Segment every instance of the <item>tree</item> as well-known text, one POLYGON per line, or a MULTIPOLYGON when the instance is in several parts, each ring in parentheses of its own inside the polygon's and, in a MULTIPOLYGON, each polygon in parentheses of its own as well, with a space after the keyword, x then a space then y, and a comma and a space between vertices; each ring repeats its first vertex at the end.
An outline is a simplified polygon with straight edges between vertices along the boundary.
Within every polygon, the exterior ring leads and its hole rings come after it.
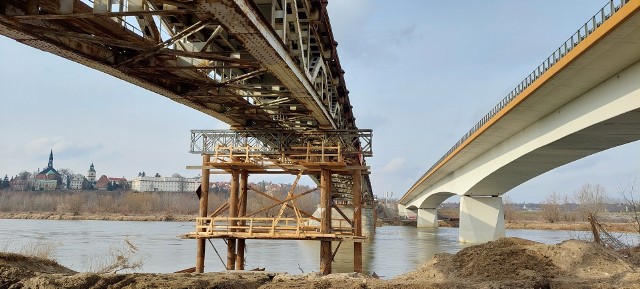
POLYGON ((32 174, 26 171, 23 171, 19 173, 18 178, 22 180, 27 180, 31 178, 32 176, 32 174))
POLYGON ((599 214, 605 211, 607 202, 606 197, 606 192, 603 186, 598 184, 594 185, 586 183, 579 190, 574 193, 574 199, 578 206, 578 212, 580 213, 580 217, 584 220, 587 220, 588 216, 591 215, 597 219, 599 214))
POLYGON ((635 228, 634 228, 636 232, 640 233, 640 201, 638 196, 636 196, 636 182, 635 180, 624 186, 618 186, 617 190, 619 194, 622 198, 627 211, 631 214, 632 220, 633 218, 635 228))
POLYGON ((60 175, 61 175, 64 188, 68 189, 70 188, 71 180, 74 177, 75 173, 71 170, 66 168, 62 168, 57 170, 60 175))
POLYGON ((0 189, 4 189, 9 187, 10 186, 8 177, 6 174, 0 183, 0 189))
POLYGON ((555 223, 561 219, 563 214, 562 201, 562 197, 558 192, 553 192, 545 198, 541 205, 541 209, 542 217, 547 221, 551 223, 555 223))
POLYGON ((159 178, 157 177, 161 177, 162 176, 158 173, 156 173, 154 177, 159 178))
POLYGON ((504 218, 507 220, 513 221, 517 220, 517 215, 516 211, 517 206, 512 200, 509 196, 504 196, 503 198, 502 196, 504 213, 504 218))

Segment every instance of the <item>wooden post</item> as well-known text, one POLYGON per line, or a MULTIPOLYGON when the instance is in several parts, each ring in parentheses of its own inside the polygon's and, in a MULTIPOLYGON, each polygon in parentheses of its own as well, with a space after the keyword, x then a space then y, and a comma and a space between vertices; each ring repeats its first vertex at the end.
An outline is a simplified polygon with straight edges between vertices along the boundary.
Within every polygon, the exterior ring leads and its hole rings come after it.
MULTIPOLYGON (((199 217, 207 217, 208 211, 208 199, 209 185, 210 169, 202 168, 201 191, 199 203, 199 217)), ((195 273, 204 273, 204 267, 206 239, 197 239, 196 269, 195 273)), ((210 155, 203 155, 203 167, 207 166, 210 161, 210 155)))
MULTIPOLYGON (((354 170, 352 177, 353 187, 352 186, 353 192, 353 219, 354 235, 360 237, 358 236, 362 236, 362 185, 361 170, 354 170)), ((354 272, 362 273, 362 242, 354 242, 354 272)))
MULTIPOLYGON (((237 217, 238 213, 238 200, 239 178, 238 170, 233 169, 231 175, 231 187, 229 201, 229 217, 232 218, 237 217)), ((235 270, 236 252, 236 238, 229 238, 227 242, 227 270, 235 270)), ((229 226, 236 226, 237 222, 234 220, 229 221, 229 226)), ((230 232, 234 232, 236 229, 230 229, 230 232)))
POLYGON ((377 226, 377 218, 378 220, 377 212, 377 208, 378 204, 377 201, 373 200, 372 202, 373 212, 373 227, 372 234, 375 234, 377 226))
MULTIPOLYGON (((332 219, 331 200, 331 187, 332 183, 331 176, 331 171, 328 169, 321 169, 321 190, 320 205, 321 215, 321 233, 327 234, 331 232, 332 219)), ((320 270, 321 274, 326 275, 330 274, 332 270, 332 254, 331 241, 321 240, 320 257, 320 270)))
MULTIPOLYGON (((238 214, 239 217, 245 217, 247 208, 247 200, 248 178, 248 174, 247 170, 242 170, 240 177, 240 184, 238 214)), ((238 239, 237 242, 236 265, 236 270, 244 270, 244 263, 245 239, 238 239)), ((243 221, 239 223, 242 226, 246 225, 246 222, 243 221)))

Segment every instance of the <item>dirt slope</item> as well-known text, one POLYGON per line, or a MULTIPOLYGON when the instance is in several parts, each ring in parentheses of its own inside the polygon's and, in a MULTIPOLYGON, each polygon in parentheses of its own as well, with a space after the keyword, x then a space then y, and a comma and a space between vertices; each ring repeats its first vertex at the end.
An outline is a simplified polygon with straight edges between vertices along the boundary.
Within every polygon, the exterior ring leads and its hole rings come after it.
POLYGON ((0 253, 0 289, 9 288, 636 288, 640 288, 640 269, 628 261, 634 260, 632 255, 622 255, 593 243, 571 240, 554 245, 548 245, 517 238, 503 238, 496 241, 465 248, 456 254, 440 254, 414 271, 389 280, 379 280, 359 274, 336 274, 321 276, 312 273, 298 275, 263 273, 151 274, 103 274, 77 273, 51 261, 26 257, 14 254, 0 253))

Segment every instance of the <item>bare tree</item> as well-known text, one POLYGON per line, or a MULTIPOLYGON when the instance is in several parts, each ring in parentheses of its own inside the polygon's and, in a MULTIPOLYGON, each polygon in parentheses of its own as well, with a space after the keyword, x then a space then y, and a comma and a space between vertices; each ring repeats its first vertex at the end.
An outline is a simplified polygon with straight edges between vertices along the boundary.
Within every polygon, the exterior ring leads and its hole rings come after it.
POLYGON ((69 189, 70 187, 71 180, 74 176, 75 175, 73 171, 69 169, 65 168, 62 168, 57 170, 60 175, 61 175, 64 188, 69 189))
POLYGON ((604 187, 598 184, 594 185, 586 183, 579 190, 574 193, 574 199, 578 206, 578 210, 582 219, 583 220, 587 220, 588 216, 591 215, 597 218, 599 214, 605 211, 607 202, 606 197, 606 192, 604 187))
POLYGON ((541 205, 541 213, 543 218, 547 221, 551 223, 555 223, 561 219, 563 214, 562 197, 559 193, 553 192, 545 198, 541 205))
POLYGON ((517 206, 513 201, 510 196, 503 196, 502 199, 503 200, 504 216, 506 220, 514 221, 518 219, 516 210, 517 206))
POLYGON ((626 185, 622 185, 617 188, 618 193, 622 198, 627 211, 631 214, 632 220, 633 218, 635 228, 634 228, 636 232, 640 233, 640 201, 638 196, 636 196, 636 191, 635 187, 637 182, 634 180, 626 185))

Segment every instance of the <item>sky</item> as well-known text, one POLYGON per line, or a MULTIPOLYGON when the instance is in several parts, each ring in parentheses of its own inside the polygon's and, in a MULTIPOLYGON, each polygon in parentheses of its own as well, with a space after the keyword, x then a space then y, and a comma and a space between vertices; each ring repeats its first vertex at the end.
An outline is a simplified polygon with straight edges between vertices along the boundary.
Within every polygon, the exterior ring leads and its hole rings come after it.
MULTIPOLYGON (((374 193, 380 196, 391 195, 398 199, 471 127, 574 32, 609 1, 599 0, 477 1, 373 0, 331 0, 328 8, 334 35, 358 127, 373 129, 374 157, 368 159, 374 193)), ((32 172, 46 167, 49 151, 53 149, 56 168, 67 168, 77 173, 85 173, 93 161, 98 175, 132 178, 142 171, 150 174, 196 176, 200 171, 186 170, 187 165, 199 165, 201 157, 189 153, 190 129, 227 129, 228 125, 192 109, 113 77, 0 36, 0 176, 15 175, 24 170, 32 172)), ((551 191, 569 195, 586 183, 603 185, 611 197, 619 197, 616 190, 640 177, 640 143, 636 142, 599 153, 548 172, 513 189, 506 194, 513 202, 541 202, 551 191)), ((293 177, 255 176, 251 181, 272 180, 278 182, 293 182, 293 177)), ((214 180, 225 180, 229 177, 214 176, 214 180)))

